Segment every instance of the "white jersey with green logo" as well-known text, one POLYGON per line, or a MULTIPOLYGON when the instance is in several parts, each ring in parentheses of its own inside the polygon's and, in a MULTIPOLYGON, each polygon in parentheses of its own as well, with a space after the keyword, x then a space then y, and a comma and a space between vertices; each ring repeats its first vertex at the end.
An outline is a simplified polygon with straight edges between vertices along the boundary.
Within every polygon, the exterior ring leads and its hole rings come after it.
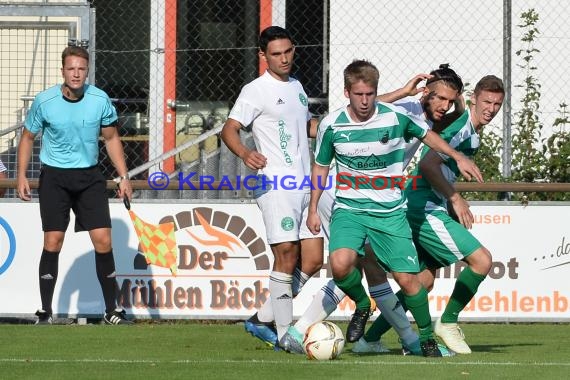
MULTIPOLYGON (((300 82, 293 78, 286 82, 277 80, 266 71, 263 75, 244 86, 228 117, 237 121, 244 126, 252 125, 252 132, 257 151, 267 157, 267 166, 258 172, 272 179, 276 178, 280 180, 286 176, 294 176, 298 184, 310 175, 310 154, 307 133, 307 123, 311 116, 308 110, 308 98, 300 82)), ((301 192, 310 192, 310 187, 306 186, 301 192)))
POLYGON ((406 205, 402 192, 404 181, 403 172, 406 142, 414 137, 422 139, 429 129, 425 122, 407 115, 402 109, 387 103, 378 102, 373 116, 367 122, 356 122, 351 119, 346 108, 342 108, 326 116, 319 124, 315 160, 318 165, 327 166, 335 159, 337 168, 336 189, 336 207, 372 212, 388 213, 406 205))
MULTIPOLYGON (((444 196, 435 190, 428 181, 424 179, 422 171, 417 166, 412 176, 415 180, 409 179, 406 188, 406 194, 409 209, 428 212, 436 210, 447 211, 447 201, 444 196)), ((480 143, 479 137, 471 121, 471 116, 468 108, 461 116, 441 132, 440 136, 453 148, 471 159, 477 153, 480 143)), ((449 183, 454 183, 460 174, 456 161, 442 153, 438 153, 444 161, 441 165, 441 169, 444 176, 449 183)), ((422 149, 422 158, 431 149, 427 146, 422 149)))

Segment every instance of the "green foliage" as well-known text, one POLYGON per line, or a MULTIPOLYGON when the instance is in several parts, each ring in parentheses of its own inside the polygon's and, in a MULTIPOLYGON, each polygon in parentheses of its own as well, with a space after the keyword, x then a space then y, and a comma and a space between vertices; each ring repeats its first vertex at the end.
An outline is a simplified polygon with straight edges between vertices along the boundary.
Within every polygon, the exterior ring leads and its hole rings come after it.
MULTIPOLYGON (((556 119, 552 126, 554 133, 549 137, 544 137, 545 131, 540 112, 541 85, 536 75, 537 68, 535 63, 536 57, 540 52, 535 45, 540 32, 537 26, 540 17, 535 9, 529 9, 521 14, 518 26, 523 32, 521 39, 524 47, 514 53, 522 60, 516 66, 524 71, 525 76, 521 84, 514 85, 524 91, 520 103, 520 110, 514 114, 514 122, 512 126, 511 178, 503 178, 499 171, 498 164, 502 145, 501 137, 493 133, 481 136, 481 147, 476 161, 485 176, 486 181, 558 183, 563 182, 570 182, 570 167, 568 163, 570 156, 570 133, 566 127, 569 123, 567 104, 563 102, 559 106, 560 117, 556 119)), ((565 193, 559 193, 541 192, 543 193, 514 194, 515 199, 536 200, 570 200, 570 195, 565 193)), ((480 200, 496 199, 496 196, 486 193, 473 193, 469 198, 480 200)))
POLYGON ((533 182, 537 180, 544 180, 545 168, 544 156, 546 147, 541 139, 543 127, 539 117, 539 113, 541 93, 541 86, 534 74, 537 69, 534 65, 535 54, 541 52, 533 46, 539 33, 536 24, 539 19, 539 15, 533 8, 528 11, 522 13, 521 18, 522 23, 517 26, 524 31, 522 40, 526 45, 523 49, 516 51, 516 55, 522 58, 522 64, 516 65, 525 71, 525 78, 523 83, 515 86, 523 89, 524 95, 521 100, 521 110, 515 114, 516 121, 513 132, 512 163, 512 177, 514 181, 533 182))
POLYGON ((567 109, 568 105, 564 103, 559 105, 560 109, 559 111, 560 115, 555 121, 553 125, 557 130, 547 139, 547 148, 550 153, 547 164, 547 172, 549 178, 556 178, 558 182, 570 182, 570 166, 569 162, 570 156, 570 134, 567 127, 570 122, 567 109))

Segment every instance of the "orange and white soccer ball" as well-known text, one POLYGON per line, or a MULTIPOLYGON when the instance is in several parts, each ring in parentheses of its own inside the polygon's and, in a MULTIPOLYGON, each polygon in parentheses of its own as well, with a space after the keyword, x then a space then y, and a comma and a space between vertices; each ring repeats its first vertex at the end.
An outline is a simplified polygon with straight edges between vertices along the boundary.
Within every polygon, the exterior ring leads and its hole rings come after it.
POLYGON ((315 360, 330 360, 338 358, 342 353, 345 343, 345 339, 342 330, 335 324, 329 321, 322 321, 314 324, 309 327, 306 332, 303 344, 308 358, 315 360))

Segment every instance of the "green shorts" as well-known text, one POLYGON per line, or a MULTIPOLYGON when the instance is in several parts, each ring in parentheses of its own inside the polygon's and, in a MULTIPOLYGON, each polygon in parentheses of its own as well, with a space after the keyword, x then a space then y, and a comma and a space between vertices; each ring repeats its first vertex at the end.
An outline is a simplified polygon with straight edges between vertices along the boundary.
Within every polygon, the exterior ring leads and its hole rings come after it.
POLYGON ((448 214, 442 211, 434 211, 430 213, 425 213, 422 211, 415 211, 407 210, 407 216, 412 232, 413 239, 418 251, 421 269, 430 268, 435 269, 448 266, 461 260, 468 256, 481 247, 482 245, 465 227, 456 221, 448 214))
POLYGON ((411 230, 405 216, 405 210, 400 209, 387 214, 375 214, 338 208, 333 211, 330 226, 330 233, 329 250, 331 254, 336 250, 342 248, 348 248, 356 251, 359 256, 364 256, 364 245, 367 237, 379 263, 386 271, 395 272, 418 273, 419 269, 418 256, 412 240, 411 230))

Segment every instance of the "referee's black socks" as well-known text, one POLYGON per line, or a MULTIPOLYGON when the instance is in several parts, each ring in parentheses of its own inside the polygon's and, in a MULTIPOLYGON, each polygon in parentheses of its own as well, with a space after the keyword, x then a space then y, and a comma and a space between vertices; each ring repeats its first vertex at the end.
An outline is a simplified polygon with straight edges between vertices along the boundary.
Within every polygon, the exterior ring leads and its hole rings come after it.
POLYGON ((103 253, 95 252, 96 270, 98 279, 102 289, 106 309, 106 313, 109 313, 116 309, 117 305, 117 287, 113 252, 112 250, 107 253, 103 253))
POLYGON ((40 293, 42 304, 42 310, 51 315, 52 313, 52 301, 56 282, 58 275, 58 268, 59 252, 51 252, 44 249, 41 256, 39 267, 39 281, 40 293))

